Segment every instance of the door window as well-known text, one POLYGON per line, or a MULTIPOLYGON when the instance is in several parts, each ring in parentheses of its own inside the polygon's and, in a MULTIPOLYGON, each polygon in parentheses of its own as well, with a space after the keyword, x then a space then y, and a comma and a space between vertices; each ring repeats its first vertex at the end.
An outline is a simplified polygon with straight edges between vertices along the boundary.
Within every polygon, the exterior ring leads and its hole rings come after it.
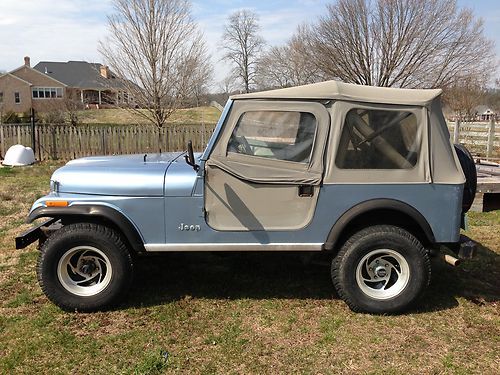
POLYGON ((272 159, 289 161, 301 163, 306 163, 310 161, 317 125, 316 117, 312 113, 293 111, 248 111, 241 115, 229 140, 227 148, 228 153, 236 153, 272 159))

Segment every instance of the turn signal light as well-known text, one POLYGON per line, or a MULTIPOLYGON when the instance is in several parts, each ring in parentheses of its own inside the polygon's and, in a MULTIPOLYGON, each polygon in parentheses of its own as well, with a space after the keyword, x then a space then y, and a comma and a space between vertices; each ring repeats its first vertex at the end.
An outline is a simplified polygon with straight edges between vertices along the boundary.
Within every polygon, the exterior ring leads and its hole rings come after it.
POLYGON ((45 203, 47 207, 67 207, 68 205, 68 201, 46 201, 45 203))

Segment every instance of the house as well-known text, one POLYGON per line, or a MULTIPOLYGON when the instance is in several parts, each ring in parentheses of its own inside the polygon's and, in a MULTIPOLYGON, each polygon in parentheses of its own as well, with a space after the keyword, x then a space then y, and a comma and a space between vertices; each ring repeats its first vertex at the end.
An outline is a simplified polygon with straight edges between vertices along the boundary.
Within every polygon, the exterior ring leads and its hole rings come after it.
POLYGON ((48 77, 50 77, 64 83, 71 90, 73 99, 77 100, 86 105, 121 105, 131 103, 131 97, 127 89, 127 85, 125 81, 117 77, 107 66, 97 63, 90 63, 83 61, 53 62, 43 61, 36 64, 33 68, 48 77))
POLYGON ((45 75, 30 67, 30 57, 24 57, 24 65, 12 71, 0 76, 0 105, 3 112, 11 111, 19 113, 26 112, 33 108, 36 110, 44 110, 44 108, 49 108, 65 97, 67 88, 67 85, 51 77, 45 75), (43 100, 39 99, 33 99, 33 92, 38 92, 43 91, 43 100))
POLYGON ((33 67, 30 66, 30 59, 27 55, 24 59, 24 65, 12 71, 0 76, 0 109, 4 112, 11 111, 19 113, 29 111, 31 107, 38 111, 42 112, 65 107, 68 102, 79 103, 82 107, 120 105, 131 105, 132 97, 127 89, 126 83, 110 71, 108 67, 101 64, 81 61, 55 62, 42 61, 33 67))
POLYGON ((475 113, 475 117, 477 121, 488 121, 492 118, 496 118, 497 114, 490 108, 485 105, 480 105, 476 107, 475 107, 474 111, 475 113))

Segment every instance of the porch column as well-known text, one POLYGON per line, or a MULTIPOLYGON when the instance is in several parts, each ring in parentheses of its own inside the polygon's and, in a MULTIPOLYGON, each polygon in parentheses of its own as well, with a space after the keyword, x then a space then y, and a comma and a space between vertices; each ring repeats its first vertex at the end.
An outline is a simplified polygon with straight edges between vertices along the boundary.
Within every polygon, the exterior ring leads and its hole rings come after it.
POLYGON ((80 90, 81 103, 83 104, 84 102, 84 90, 80 90))
POLYGON ((98 90, 98 102, 100 106, 102 103, 102 99, 101 90, 98 90))

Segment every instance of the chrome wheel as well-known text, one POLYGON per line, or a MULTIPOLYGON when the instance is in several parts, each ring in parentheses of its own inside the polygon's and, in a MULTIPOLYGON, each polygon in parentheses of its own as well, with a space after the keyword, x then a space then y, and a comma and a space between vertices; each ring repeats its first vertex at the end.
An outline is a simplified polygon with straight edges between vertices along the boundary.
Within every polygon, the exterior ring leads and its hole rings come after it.
POLYGON ((372 298, 382 300, 391 298, 397 296, 404 290, 408 283, 410 276, 410 271, 409 266, 405 258, 396 251, 388 249, 378 249, 370 252, 361 259, 357 266, 356 273, 356 280, 358 285, 362 292, 372 298))
POLYGON ((65 252, 58 262, 57 271, 57 275, 60 283, 66 290, 75 295, 82 296, 92 296, 97 294, 104 290, 110 283, 112 275, 112 270, 111 263, 106 255, 100 250, 94 247, 88 246, 77 246, 65 252))

